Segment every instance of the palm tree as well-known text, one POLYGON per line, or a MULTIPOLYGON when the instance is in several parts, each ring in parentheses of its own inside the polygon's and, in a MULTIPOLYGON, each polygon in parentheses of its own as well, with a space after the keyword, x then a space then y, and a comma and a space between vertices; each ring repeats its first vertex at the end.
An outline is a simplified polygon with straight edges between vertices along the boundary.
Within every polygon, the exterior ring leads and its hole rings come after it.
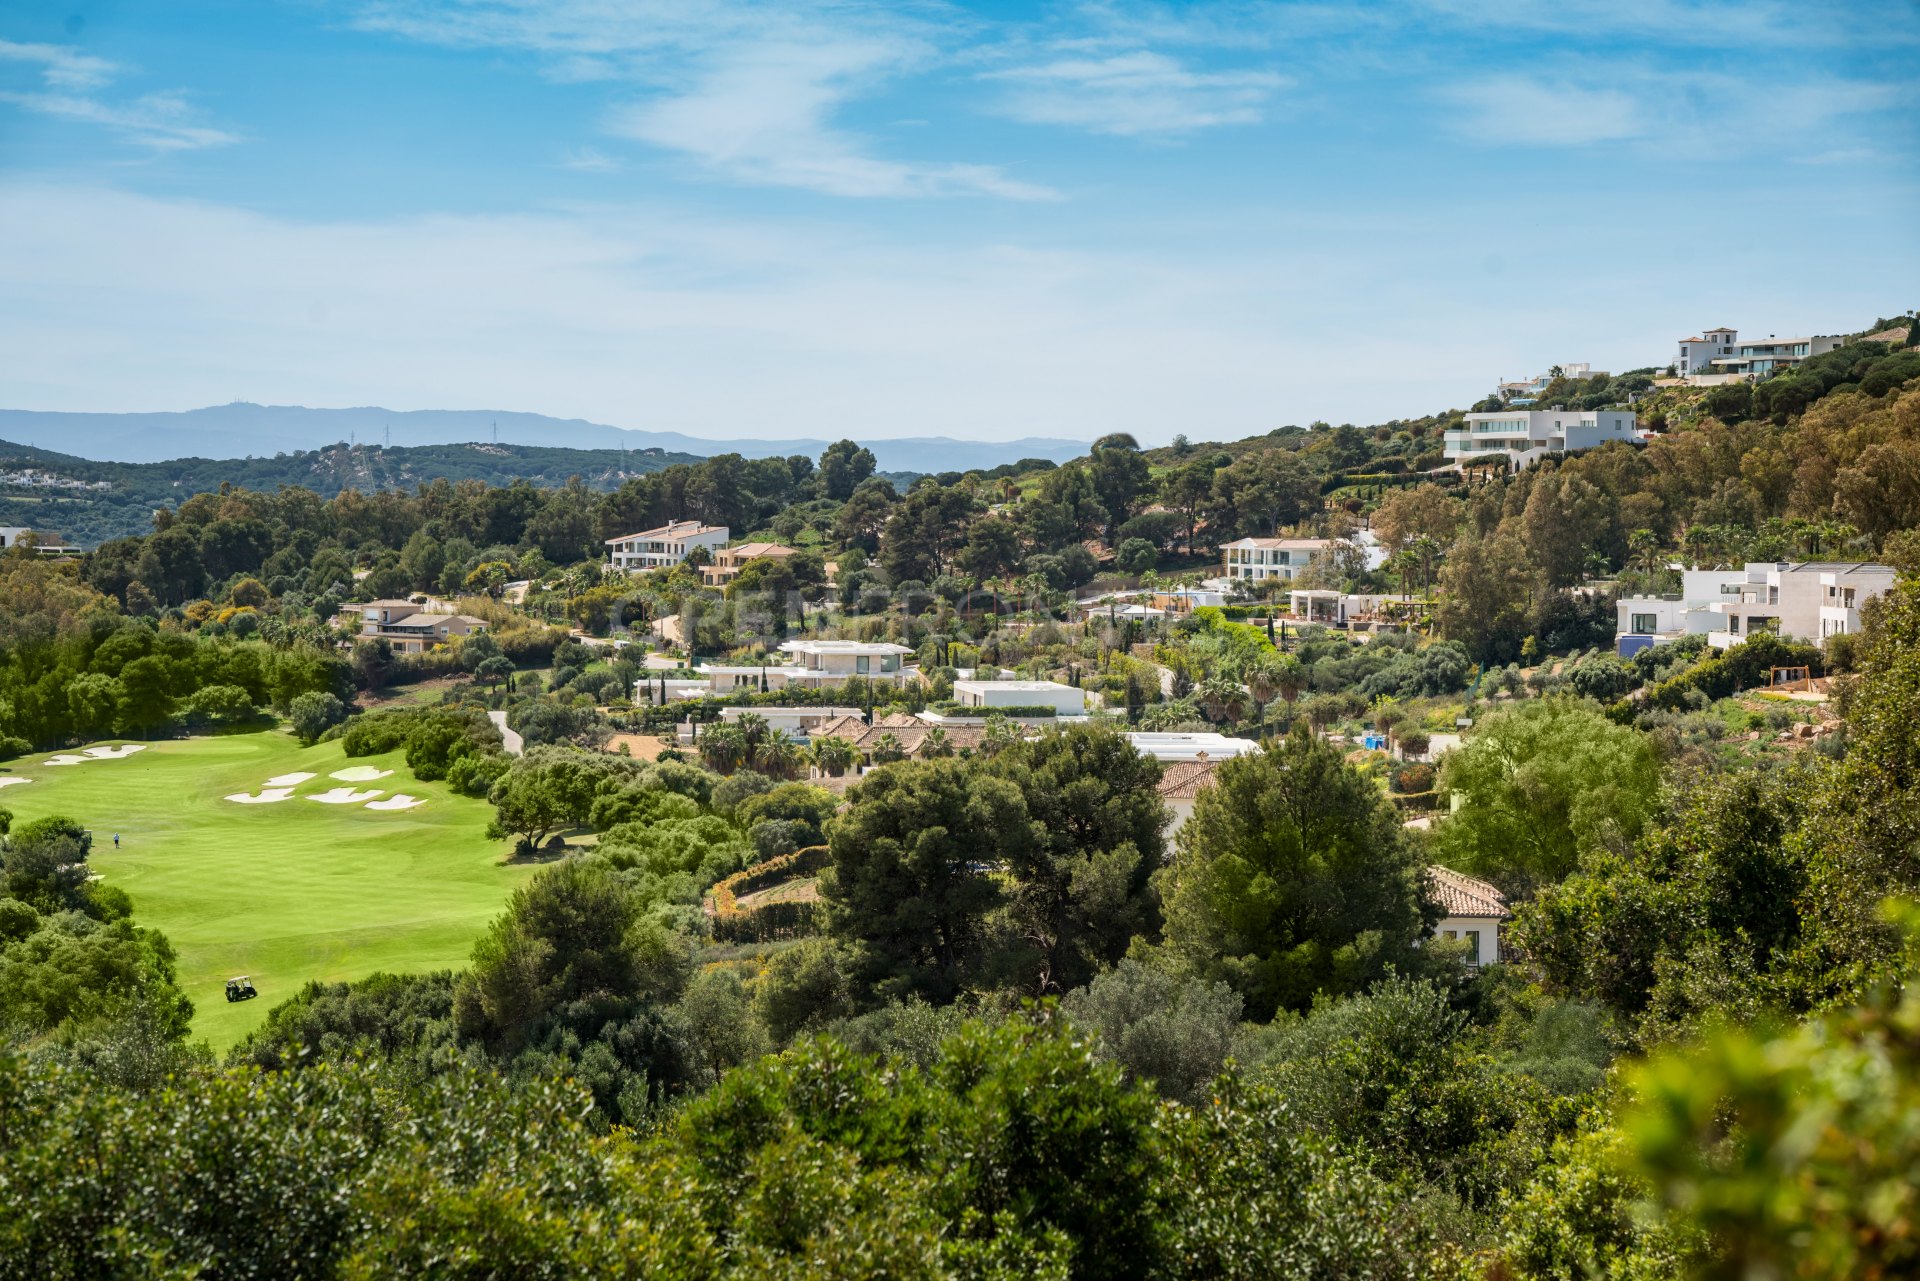
POLYGON ((844 775, 857 764, 859 754, 852 741, 839 737, 824 737, 813 740, 808 753, 814 766, 826 775, 837 777, 844 775))
POLYGON ((1651 574, 1658 572, 1662 567, 1663 556, 1660 538, 1650 529, 1642 528, 1634 531, 1628 536, 1629 562, 1642 573, 1651 574))
POLYGON ((1218 723, 1230 718, 1237 719, 1239 712, 1245 709, 1247 694, 1239 685, 1221 676, 1212 676, 1202 682, 1195 691, 1195 697, 1206 710, 1209 719, 1218 723))
POLYGON ((719 773, 730 774, 747 758, 749 748, 744 736, 737 726, 721 724, 711 726, 699 735, 697 746, 703 762, 709 768, 719 773))
POLYGON ((935 727, 924 736, 921 743, 919 755, 924 759, 933 759, 955 756, 956 749, 945 729, 940 727, 935 727))
POLYGON ((897 736, 889 732, 881 736, 874 745, 871 754, 876 765, 886 764, 906 759, 906 751, 897 736))
POLYGON ((743 712, 733 724, 740 734, 746 748, 750 751, 762 745, 769 738, 770 726, 764 717, 752 712, 743 712))
POLYGON ((1294 654, 1283 654, 1276 657, 1274 683, 1281 696, 1291 703, 1296 700, 1308 682, 1308 672, 1301 660, 1294 654))
POLYGON ((1262 652, 1243 666, 1241 675, 1256 701, 1263 705, 1270 702, 1279 688, 1279 654, 1262 652))
POLYGON ((759 772, 773 778, 792 779, 798 776, 804 757, 802 750, 783 736, 776 735, 759 744, 752 752, 753 767, 759 772))

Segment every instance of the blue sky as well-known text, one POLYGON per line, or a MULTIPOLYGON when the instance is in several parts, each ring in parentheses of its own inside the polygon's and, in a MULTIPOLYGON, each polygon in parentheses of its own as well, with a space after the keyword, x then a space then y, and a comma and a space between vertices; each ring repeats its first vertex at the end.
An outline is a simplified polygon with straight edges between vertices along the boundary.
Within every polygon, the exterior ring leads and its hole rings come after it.
POLYGON ((1920 301, 1920 4, 1622 1, 969 5, 778 0, 247 0, 101 3, 12 0, 0 26, 0 405, 47 409, 179 409, 223 401, 519 409, 705 435, 1045 435, 1227 438, 1318 419, 1367 423, 1470 403, 1505 378, 1580 359, 1613 371, 1667 360, 1676 337, 1719 323, 1758 333, 1842 332, 1920 301))

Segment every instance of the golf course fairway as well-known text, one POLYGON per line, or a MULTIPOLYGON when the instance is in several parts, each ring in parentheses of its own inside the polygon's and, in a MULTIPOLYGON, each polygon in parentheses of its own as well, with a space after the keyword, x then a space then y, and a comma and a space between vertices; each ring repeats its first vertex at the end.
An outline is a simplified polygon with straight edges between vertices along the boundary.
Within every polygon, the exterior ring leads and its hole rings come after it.
POLYGON ((73 818, 95 833, 90 863, 105 880, 132 896, 135 923, 162 931, 176 950, 179 983, 195 1006, 194 1033, 223 1053, 309 980, 353 980, 379 971, 416 972, 464 966, 476 939, 533 867, 505 865, 506 844, 484 836, 492 807, 411 775, 402 752, 348 759, 337 742, 302 748, 287 731, 272 731, 150 742, 123 758, 48 765, 87 752, 39 753, 9 763, 0 776, 32 780, 0 789, 0 804, 22 821, 57 813, 73 818), (368 810, 365 802, 321 803, 308 798, 346 790, 389 798, 402 793, 425 802, 408 809, 368 810), (283 801, 241 804, 227 796, 262 793, 271 778, 308 773, 283 801), (256 1000, 230 1004, 223 997, 226 978, 250 974, 260 994, 256 1000), (343 782, 331 774, 368 766, 393 773, 375 780, 343 782))

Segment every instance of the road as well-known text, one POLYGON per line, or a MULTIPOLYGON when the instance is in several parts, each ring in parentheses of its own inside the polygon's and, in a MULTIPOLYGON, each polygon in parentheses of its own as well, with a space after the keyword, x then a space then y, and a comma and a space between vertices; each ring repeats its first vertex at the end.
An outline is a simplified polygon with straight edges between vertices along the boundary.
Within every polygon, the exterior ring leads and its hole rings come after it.
POLYGON ((512 756, 518 756, 523 753, 524 747, 522 736, 508 727, 507 714, 503 709, 487 712, 488 717, 500 731, 506 753, 512 756))

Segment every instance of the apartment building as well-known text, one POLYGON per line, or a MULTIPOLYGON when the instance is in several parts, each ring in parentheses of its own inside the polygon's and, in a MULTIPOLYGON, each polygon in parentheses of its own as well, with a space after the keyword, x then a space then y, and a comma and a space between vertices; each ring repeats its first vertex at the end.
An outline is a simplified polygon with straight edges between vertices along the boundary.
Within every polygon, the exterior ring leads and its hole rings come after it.
POLYGON ((1681 592, 1662 596, 1621 598, 1617 604, 1616 653, 1626 658, 1648 647, 1688 635, 1704 635, 1714 648, 1729 648, 1762 631, 1805 643, 1818 643, 1828 636, 1859 631, 1861 605, 1890 589, 1896 576, 1890 567, 1873 563, 1829 562, 1758 562, 1730 571, 1686 571, 1681 592))
POLYGON ((715 554, 726 545, 729 535, 728 527, 704 525, 696 520, 670 522, 658 528, 606 540, 611 567, 631 573, 667 568, 680 564, 698 547, 715 554))
POLYGON ((1334 540, 1306 538, 1260 538, 1248 537, 1222 546, 1225 578, 1256 583, 1277 579, 1290 582, 1310 563, 1313 557, 1328 548, 1334 540))
POLYGON ((1622 410, 1569 411, 1508 408, 1503 410, 1467 414, 1461 427, 1444 433, 1444 455, 1451 465, 1462 466, 1500 458, 1516 472, 1552 452, 1578 452, 1612 442, 1641 443, 1636 414, 1622 410))

